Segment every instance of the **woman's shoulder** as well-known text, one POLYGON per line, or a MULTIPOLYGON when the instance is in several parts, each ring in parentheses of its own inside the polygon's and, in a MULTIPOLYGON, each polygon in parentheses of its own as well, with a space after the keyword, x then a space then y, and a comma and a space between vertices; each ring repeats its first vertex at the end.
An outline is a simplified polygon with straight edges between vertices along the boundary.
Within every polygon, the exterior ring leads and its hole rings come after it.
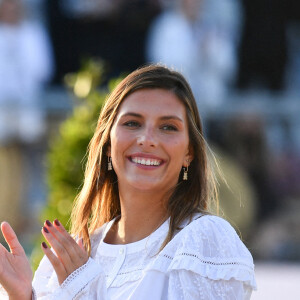
POLYGON ((180 235, 186 235, 195 234, 194 238, 200 238, 205 236, 206 238, 210 237, 219 239, 220 237, 232 239, 239 238, 235 230, 229 222, 223 218, 215 215, 207 214, 195 214, 191 220, 185 220, 182 225, 178 233, 180 235))
POLYGON ((228 280, 233 278, 244 282, 254 288, 256 287, 254 276, 254 266, 252 257, 249 251, 243 243, 230 223, 221 217, 210 215, 199 215, 194 217, 192 221, 186 221, 183 227, 158 255, 156 262, 153 267, 165 272, 170 272, 174 270, 187 270, 205 277, 215 280, 223 279, 228 280))
POLYGON ((168 245, 170 248, 183 249, 194 251, 206 257, 219 258, 219 259, 233 257, 245 258, 253 263, 252 257, 249 251, 241 240, 234 228, 233 228, 229 222, 222 218, 214 215, 204 215, 200 214, 193 217, 192 221, 186 221, 182 228, 170 242, 168 245))

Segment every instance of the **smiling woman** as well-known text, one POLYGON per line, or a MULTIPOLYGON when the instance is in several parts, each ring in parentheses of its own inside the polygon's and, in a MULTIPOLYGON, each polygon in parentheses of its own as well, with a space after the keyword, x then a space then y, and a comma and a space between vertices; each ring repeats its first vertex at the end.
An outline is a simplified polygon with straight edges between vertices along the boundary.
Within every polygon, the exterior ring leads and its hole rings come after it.
MULTIPOLYGON (((126 99, 121 105, 111 130, 110 137, 109 156, 111 156, 114 169, 117 175, 120 197, 126 196, 132 192, 131 201, 133 201, 133 197, 137 199, 144 199, 146 191, 149 191, 150 199, 154 201, 153 193, 157 194, 154 200, 159 202, 163 205, 166 200, 162 200, 172 188, 177 184, 182 166, 188 166, 188 161, 192 161, 192 156, 189 150, 189 140, 187 119, 184 105, 173 92, 161 89, 142 89, 130 95, 126 99), (142 190, 143 197, 139 194, 142 190)), ((167 209, 164 206, 160 208, 161 213, 167 209)))
POLYGON ((255 285, 253 261, 251 255, 229 223, 219 217, 211 215, 208 209, 210 201, 216 200, 216 187, 206 155, 206 143, 203 137, 201 123, 194 97, 188 84, 181 74, 160 66, 152 65, 137 70, 125 78, 109 96, 100 114, 97 127, 90 143, 84 185, 76 200, 72 215, 72 231, 70 236, 57 219, 52 223, 46 220, 42 232, 53 251, 44 242, 42 246, 45 256, 35 274, 32 289, 30 270, 23 250, 10 226, 4 222, 2 226, 2 231, 12 250, 9 254, 4 248, 0 248, 0 282, 11 299, 30 299, 31 295, 39 299, 152 299, 249 299, 255 285), (76 243, 71 236, 76 237, 76 243))

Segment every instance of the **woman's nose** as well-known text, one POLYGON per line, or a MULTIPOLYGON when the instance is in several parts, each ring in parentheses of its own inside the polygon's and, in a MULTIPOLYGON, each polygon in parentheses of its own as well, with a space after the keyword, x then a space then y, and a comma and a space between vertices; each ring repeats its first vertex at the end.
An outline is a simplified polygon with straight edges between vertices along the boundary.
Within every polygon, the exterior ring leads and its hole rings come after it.
POLYGON ((145 129, 138 138, 137 141, 140 146, 149 147, 156 147, 157 145, 157 139, 155 135, 155 133, 153 129, 145 129))

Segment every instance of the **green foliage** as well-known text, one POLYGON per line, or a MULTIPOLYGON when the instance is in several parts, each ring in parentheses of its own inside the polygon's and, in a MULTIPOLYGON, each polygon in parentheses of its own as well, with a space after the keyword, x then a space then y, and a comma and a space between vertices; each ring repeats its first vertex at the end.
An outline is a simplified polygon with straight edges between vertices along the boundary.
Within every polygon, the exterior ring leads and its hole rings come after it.
MULTIPOLYGON (((103 64, 95 61, 87 61, 82 70, 75 74, 69 74, 66 78, 66 84, 73 92, 79 102, 74 108, 70 117, 61 124, 60 129, 59 136, 50 141, 50 149, 47 158, 48 171, 47 172, 47 180, 49 192, 47 205, 42 213, 41 221, 59 219, 64 226, 69 230, 69 219, 73 201, 82 185, 84 172, 86 153, 89 142, 94 132, 101 107, 110 92, 121 79, 113 80, 109 82, 106 88, 97 89, 101 81, 103 73, 103 64)), ((43 239, 41 236, 37 241, 31 256, 31 261, 34 269, 36 269, 43 254, 39 245, 43 239)))

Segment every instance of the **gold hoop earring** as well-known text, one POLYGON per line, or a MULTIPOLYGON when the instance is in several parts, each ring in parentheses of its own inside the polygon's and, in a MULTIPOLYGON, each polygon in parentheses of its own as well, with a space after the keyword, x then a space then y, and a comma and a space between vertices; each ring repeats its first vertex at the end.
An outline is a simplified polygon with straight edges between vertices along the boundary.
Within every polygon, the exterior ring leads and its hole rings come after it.
POLYGON ((108 171, 111 171, 112 169, 112 161, 111 157, 108 157, 108 171))

